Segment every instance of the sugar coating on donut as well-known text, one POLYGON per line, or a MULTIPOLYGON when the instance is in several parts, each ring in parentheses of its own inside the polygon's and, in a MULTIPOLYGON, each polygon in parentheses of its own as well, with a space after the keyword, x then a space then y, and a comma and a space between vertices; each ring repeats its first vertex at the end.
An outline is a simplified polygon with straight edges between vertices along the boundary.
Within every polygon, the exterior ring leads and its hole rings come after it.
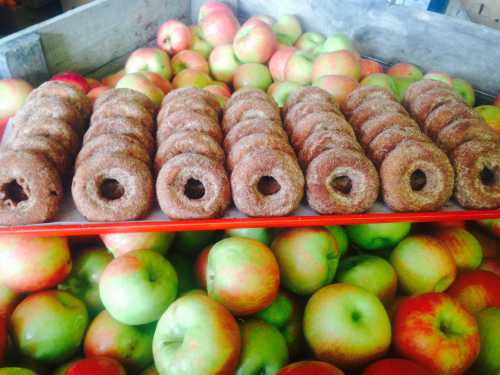
POLYGON ((153 203, 154 195, 153 177, 149 168, 144 162, 126 155, 115 155, 111 157, 105 154, 98 154, 85 161, 76 171, 72 184, 72 194, 78 211, 90 221, 123 221, 139 219, 145 217, 150 211, 153 203))
POLYGON ((219 101, 215 95, 208 91, 203 89, 191 87, 186 87, 184 88, 180 88, 173 90, 163 99, 162 106, 176 99, 182 99, 187 101, 194 100, 199 101, 203 101, 215 110, 215 111, 220 112, 222 109, 220 105, 219 101))
POLYGON ((171 219, 193 219, 221 217, 229 205, 231 197, 230 187, 226 172, 222 165, 202 155, 189 153, 176 155, 163 165, 158 175, 156 183, 157 198, 163 212, 171 219))
POLYGON ((55 167, 41 155, 28 152, 3 150, 0 153, 0 165, 9 167, 0 169, 0 225, 18 225, 42 223, 51 220, 56 216, 63 198, 63 188, 61 179, 55 167))
POLYGON ((357 132, 358 138, 363 145, 367 145, 377 136, 383 131, 397 125, 399 128, 406 127, 419 129, 418 124, 411 118, 400 113, 388 112, 390 113, 383 113, 374 117, 367 121, 357 128, 357 132))
POLYGON ((372 86, 360 86, 352 92, 349 95, 342 106, 342 110, 345 116, 349 119, 354 110, 365 102, 374 99, 385 99, 391 101, 397 101, 393 94, 388 90, 380 87, 372 86))
POLYGON ((154 116, 155 116, 158 109, 156 104, 153 103, 146 95, 139 92, 135 90, 123 88, 115 88, 105 92, 99 96, 96 100, 94 104, 94 111, 98 110, 100 106, 109 101, 116 101, 120 102, 125 101, 132 101, 136 102, 140 104, 154 116))
POLYGON ((231 128, 241 121, 249 119, 260 118, 268 119, 274 121, 280 121, 280 114, 272 104, 268 100, 252 99, 247 99, 245 100, 241 100, 236 102, 230 107, 225 110, 222 125, 225 133, 229 132, 231 128))
POLYGON ((188 131, 181 131, 173 134, 160 144, 155 159, 155 169, 158 173, 160 169, 167 161, 180 154, 186 153, 190 153, 202 155, 222 165, 224 164, 225 156, 223 149, 214 139, 205 133, 188 131))
MULTIPOLYGON (((234 92, 229 99, 226 104, 225 108, 226 110, 236 103, 240 101, 249 100, 254 100, 252 99, 259 100, 268 101, 273 104, 268 94, 263 91, 259 89, 248 87, 244 87, 234 92)), ((279 110, 277 106, 275 105, 276 110, 279 110)))
POLYGON ((291 107, 286 114, 284 123, 286 128, 287 132, 291 132, 292 129, 296 126, 297 122, 307 116, 307 115, 319 112, 331 112, 337 114, 339 114, 335 106, 328 102, 312 102, 300 102, 291 107))
POLYGON ((380 175, 384 200, 389 207, 396 211, 418 211, 437 210, 446 204, 453 193, 454 177, 454 172, 446 154, 433 144, 428 142, 409 141, 400 142, 385 158, 380 167, 380 175))
POLYGON ((441 88, 437 88, 428 91, 423 94, 410 103, 410 112, 413 117, 420 124, 424 124, 426 119, 431 112, 438 107, 447 103, 461 101, 457 95, 449 90, 441 88))
POLYGON ((451 152, 457 147, 462 144, 469 141, 475 140, 496 142, 500 141, 498 136, 493 129, 480 119, 460 119, 462 120, 457 120, 451 123, 439 132, 435 143, 447 153, 451 152))
POLYGON ((463 208, 473 209, 496 209, 500 208, 500 148, 498 142, 487 142, 479 140, 474 140, 464 143, 454 149, 450 156, 452 162, 455 169, 456 177, 454 197, 463 208))
POLYGON ((151 132, 153 132, 155 128, 154 118, 148 110, 141 104, 137 102, 129 100, 123 100, 115 101, 111 100, 102 104, 97 111, 94 112, 91 118, 91 124, 96 123, 108 118, 119 117, 124 117, 136 120, 151 132))
POLYGON ((173 114, 177 112, 188 112, 197 113, 211 118, 212 120, 217 122, 219 118, 219 113, 204 101, 195 98, 188 99, 180 98, 176 98, 166 102, 162 106, 157 119, 158 123, 162 122, 168 117, 173 114))
POLYGON ((456 120, 470 118, 479 118, 479 115, 468 107, 465 103, 458 101, 451 101, 440 106, 430 112, 423 125, 424 132, 433 139, 436 139, 440 131, 451 123, 456 120))
POLYGON ((246 136, 253 134, 262 133, 277 136, 288 142, 288 138, 286 133, 283 129, 279 122, 267 119, 255 118, 256 119, 243 120, 236 124, 226 135, 224 141, 224 147, 227 152, 229 152, 231 147, 241 139, 246 136))
POLYGON ((281 216, 288 215, 299 207, 304 194, 304 176, 295 158, 286 153, 275 150, 266 149, 248 153, 236 166, 231 175, 231 186, 233 194, 233 200, 238 210, 251 217, 270 216, 281 216))
POLYGON ((328 103, 335 107, 335 112, 340 113, 340 110, 334 98, 330 93, 325 90, 318 87, 311 86, 300 88, 291 93, 287 100, 283 109, 285 114, 294 106, 299 103, 307 102, 314 103, 328 103))
POLYGON ((451 86, 443 82, 435 80, 428 79, 424 79, 411 84, 408 88, 405 94, 404 98, 403 103, 405 107, 409 108, 411 104, 415 99, 424 94, 424 93, 433 89, 443 89, 452 90, 451 86))
POLYGON ((208 134, 220 144, 222 143, 223 135, 221 128, 212 118, 199 113, 187 111, 182 111, 171 114, 170 116, 164 118, 162 122, 158 124, 158 128, 156 136, 158 143, 159 144, 163 143, 166 139, 176 132, 181 131, 194 131, 208 134))
POLYGON ((364 212, 373 206, 379 194, 379 178, 374 166, 361 152, 345 149, 329 149, 320 154, 308 165, 306 173, 306 195, 309 206, 321 214, 336 214, 359 213, 364 212))

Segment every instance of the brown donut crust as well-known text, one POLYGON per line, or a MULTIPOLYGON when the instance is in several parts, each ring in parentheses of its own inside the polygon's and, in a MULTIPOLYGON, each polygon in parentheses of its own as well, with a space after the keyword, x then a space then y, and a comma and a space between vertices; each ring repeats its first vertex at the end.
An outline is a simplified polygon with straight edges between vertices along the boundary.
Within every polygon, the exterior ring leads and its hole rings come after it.
POLYGON ((156 105, 145 95, 135 90, 123 88, 115 88, 105 92, 97 98, 94 104, 94 111, 96 111, 105 103, 110 100, 120 102, 124 101, 125 102, 130 101, 137 102, 150 112, 152 116, 156 115, 158 109, 156 105))
POLYGON ((200 114, 211 118, 213 121, 218 122, 219 118, 217 111, 204 101, 199 99, 189 99, 189 100, 179 97, 164 103, 158 115, 157 121, 160 123, 164 122, 166 118, 172 115, 177 112, 192 112, 200 114))
POLYGON ((206 134, 198 132, 182 131, 173 134, 161 143, 156 154, 155 161, 155 171, 158 172, 164 164, 177 155, 185 153, 190 153, 202 155, 224 166, 225 156, 224 152, 221 147, 213 138, 206 134))
POLYGON ((483 121, 479 119, 461 119, 453 122, 439 132, 436 140, 436 144, 447 153, 452 151, 460 145, 466 142, 474 140, 479 140, 485 142, 495 142, 500 143, 499 137, 492 128, 483 121))
POLYGON ((393 126, 419 129, 418 124, 411 118, 400 113, 393 113, 389 112, 378 115, 367 121, 357 129, 358 140, 364 145, 369 145, 372 140, 385 130, 393 127, 393 126))
MULTIPOLYGON (((229 109, 231 106, 240 101, 251 100, 259 100, 268 101, 273 104, 268 94, 261 90, 249 87, 243 87, 233 93, 226 103, 225 110, 229 109)), ((279 111, 279 108, 275 105, 276 110, 279 111)))
POLYGON ((329 102, 317 102, 307 101, 305 102, 300 102, 296 104, 288 110, 285 116, 285 128, 289 134, 290 134, 296 125, 298 121, 299 121, 308 115, 319 112, 331 112, 338 115, 342 116, 334 105, 329 102))
POLYGON ((317 157, 308 165, 306 173, 306 193, 309 206, 320 214, 336 214, 359 213, 364 212, 373 206, 379 194, 379 178, 374 166, 362 153, 351 150, 343 149, 331 149, 325 151, 317 157), (346 193, 331 186, 335 179, 348 177, 350 184, 350 190, 346 193))
POLYGON ((55 218, 62 202, 63 194, 63 188, 61 179, 55 167, 41 155, 28 152, 3 150, 0 153, 0 165, 8 165, 10 168, 0 168, 0 225, 19 225, 43 223, 55 218), (26 199, 15 203, 7 189, 13 181, 23 188, 26 199))
POLYGON ((286 133, 278 122, 267 119, 261 119, 257 118, 241 121, 233 127, 231 129, 226 135, 224 141, 224 147, 227 153, 229 152, 232 146, 244 137, 253 134, 261 133, 268 134, 280 137, 285 141, 289 141, 286 133))
POLYGON ((164 118, 162 122, 158 124, 158 128, 156 136, 157 140, 160 145, 169 137, 176 132, 183 131, 194 131, 208 134, 220 144, 222 143, 223 135, 221 128, 211 117, 194 112, 184 111, 174 113, 169 116, 164 118))
POLYGON ((101 105, 93 114, 91 118, 91 124, 93 124, 102 121, 106 121, 106 119, 117 117, 123 117, 132 119, 139 122, 152 133, 155 129, 155 124, 154 119, 150 112, 143 106, 139 103, 131 100, 109 100, 101 105))
POLYGON ((124 155, 116 155, 112 156, 99 154, 85 161, 76 171, 72 184, 72 195, 78 211, 90 221, 126 221, 144 218, 151 210, 154 198, 154 191, 153 178, 149 168, 143 161, 124 155), (103 183, 110 180, 117 181, 122 189, 122 195, 115 199, 108 199, 101 194, 103 183))
POLYGON ((456 173, 455 188, 454 197, 462 207, 470 209, 496 209, 500 208, 500 150, 498 142, 486 142, 479 140, 474 140, 464 143, 454 149, 450 156, 452 162, 456 173), (484 184, 481 179, 482 173, 485 167, 489 169, 492 178, 490 183, 484 184))
POLYGON ((306 102, 311 103, 329 103, 335 108, 335 112, 340 113, 340 109, 333 96, 325 90, 318 87, 310 86, 300 88, 291 93, 287 100, 283 109, 284 113, 287 114, 290 109, 297 104, 306 102))
POLYGON ((360 86, 349 94, 342 107, 342 110, 345 116, 349 119, 353 111, 365 102, 374 99, 385 99, 391 101, 398 101, 391 92, 386 89, 380 87, 372 86, 360 86))
POLYGON ((384 201, 390 208, 396 211, 418 211, 437 210, 447 203, 453 192, 454 178, 453 169, 446 155, 439 148, 428 142, 420 142, 409 140, 400 143, 389 153, 381 164, 380 171, 384 201), (411 184, 412 174, 419 170, 426 176, 426 184, 419 190, 414 189, 411 184))
POLYGON ((253 99, 247 99, 234 102, 231 106, 225 110, 222 125, 224 132, 227 133, 238 123, 244 120, 258 118, 262 118, 277 122, 280 121, 280 114, 270 102, 269 100, 253 99))
POLYGON ((187 87, 183 88, 180 88, 173 90, 163 99, 162 106, 176 99, 182 99, 187 101, 194 100, 199 101, 203 101, 211 107, 217 112, 220 113, 222 109, 219 101, 215 95, 208 91, 203 89, 191 87, 187 87))
POLYGON ((432 89, 417 97, 414 101, 410 103, 410 112, 412 116, 419 124, 423 125, 426 119, 433 110, 444 104, 452 102, 461 101, 456 94, 447 89, 441 88, 435 88, 437 89, 432 89))
POLYGON ((189 153, 177 155, 164 164, 158 175, 156 183, 157 198, 163 212, 171 219, 196 219, 218 217, 222 216, 230 203, 231 195, 230 186, 226 172, 221 164, 202 155, 189 153), (197 180, 202 184, 204 191, 202 198, 191 198, 185 193, 189 180, 197 180))
POLYGON ((386 98, 378 98, 365 101, 353 111, 349 121, 355 130, 355 131, 362 126, 366 122, 373 118, 382 114, 389 113, 399 113, 408 116, 408 114, 402 105, 397 102, 385 99, 386 98))
POLYGON ((233 193, 233 201, 240 212, 252 217, 269 216, 281 216, 288 215, 299 207, 304 194, 304 177, 300 168, 294 157, 280 151, 267 149, 248 153, 235 167, 231 175, 231 185, 233 193), (259 181, 265 176, 274 178, 280 186, 280 190, 272 194, 265 194, 259 190, 259 181))
POLYGON ((406 108, 410 108, 412 102, 422 95, 426 92, 435 89, 445 89, 452 90, 451 86, 443 82, 435 80, 429 79, 422 79, 410 85, 407 90, 404 97, 403 103, 406 108))
POLYGON ((468 119, 479 118, 478 114, 472 110, 464 103, 460 101, 451 101, 440 106, 431 112, 426 119, 423 128, 424 132, 433 139, 436 139, 440 131, 456 120, 470 118, 468 119))

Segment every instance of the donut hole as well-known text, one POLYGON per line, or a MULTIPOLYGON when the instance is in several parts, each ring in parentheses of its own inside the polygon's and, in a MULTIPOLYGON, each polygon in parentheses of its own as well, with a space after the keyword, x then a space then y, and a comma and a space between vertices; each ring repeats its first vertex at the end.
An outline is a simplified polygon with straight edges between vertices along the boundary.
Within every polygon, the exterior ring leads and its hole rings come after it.
POLYGON ((1 190, 4 196, 3 200, 12 202, 15 205, 19 204, 20 202, 28 200, 29 198, 23 186, 21 184, 25 181, 22 178, 21 181, 15 179, 11 181, 2 185, 1 190))
POLYGON ((108 178, 103 180, 100 186, 100 193, 101 197, 107 200, 113 201, 121 198, 125 193, 125 189, 116 179, 108 178))
POLYGON ((489 186, 494 186, 497 182, 497 177, 494 170, 491 169, 485 166, 481 171, 480 174, 481 183, 484 185, 489 186))
POLYGON ((352 180, 347 176, 340 176, 333 178, 330 183, 331 188, 336 191, 341 193, 342 194, 347 195, 351 193, 352 189, 352 180))
POLYGON ((259 180, 257 186, 258 191, 263 195, 268 196, 273 195, 277 193, 281 190, 281 186, 277 180, 274 177, 270 176, 262 176, 259 180))
POLYGON ((201 199, 205 194, 205 188, 202 182, 196 179, 192 178, 190 178, 185 185, 184 190, 184 192, 185 196, 192 200, 194 200, 201 199))
POLYGON ((410 179, 410 185, 413 191, 420 191, 424 189, 427 183, 427 178, 425 174, 422 170, 418 169, 411 174, 410 179))

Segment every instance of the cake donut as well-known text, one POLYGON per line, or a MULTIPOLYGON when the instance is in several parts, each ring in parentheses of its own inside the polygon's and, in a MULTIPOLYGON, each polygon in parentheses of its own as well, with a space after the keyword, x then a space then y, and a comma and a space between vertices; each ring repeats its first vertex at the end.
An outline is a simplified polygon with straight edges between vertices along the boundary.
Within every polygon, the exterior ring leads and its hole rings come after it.
MULTIPOLYGON (((249 87, 244 87, 234 92, 231 96, 226 103, 225 110, 229 109, 232 105, 240 101, 251 100, 258 100, 269 101, 269 97, 264 91, 257 89, 249 87)), ((276 110, 278 111, 280 109, 274 104, 276 110)))
POLYGON ((404 100, 403 98, 403 103, 406 108, 410 108, 410 103, 414 102, 417 98, 424 94, 428 91, 435 89, 441 89, 450 90, 451 86, 443 82, 435 80, 429 79, 423 79, 410 85, 405 93, 404 100))
POLYGON ((423 131, 433 139, 437 137, 440 131, 456 120, 465 119, 479 119, 478 114, 468 107, 463 102, 454 101, 447 103, 440 106, 431 112, 425 120, 423 126, 423 131))
POLYGON ((373 99, 364 102, 358 107, 353 111, 349 121, 355 130, 361 128, 364 123, 380 114, 387 113, 399 113, 408 116, 407 112, 402 105, 395 101, 391 101, 386 99, 378 99, 373 99))
POLYGON ((223 135, 221 128, 216 121, 209 117, 196 112, 186 111, 180 111, 171 114, 158 123, 158 128, 156 136, 158 144, 162 143, 173 134, 180 131, 187 131, 205 133, 209 135, 213 138, 220 144, 222 143, 223 135))
POLYGON ((342 107, 342 111, 348 119, 351 117, 353 111, 366 101, 374 99, 385 99, 391 101, 396 101, 396 99, 392 93, 385 89, 380 87, 372 86, 361 86, 349 94, 344 103, 342 107))
POLYGON ((466 119, 456 120, 444 128, 438 134, 436 138, 436 144, 448 154, 460 145, 469 141, 476 140, 487 142, 497 142, 498 137, 493 129, 485 124, 484 122, 478 119, 470 119, 466 119))
POLYGON ((206 90, 190 87, 180 88, 172 91, 164 98, 162 103, 162 107, 175 99, 181 99, 189 101, 192 100, 196 102, 204 102, 218 113, 222 111, 219 101, 215 95, 206 90))
POLYGON ((302 88, 291 93, 286 102, 283 110, 286 115, 290 109, 299 103, 326 103, 330 104, 335 108, 334 112, 340 113, 338 105, 332 95, 320 88, 311 86, 302 88))
POLYGON ((242 120, 258 118, 268 119, 272 121, 280 121, 280 114, 270 102, 269 100, 266 101, 258 99, 247 99, 245 100, 240 100, 233 103, 230 107, 225 110, 222 124, 224 132, 228 133, 230 129, 242 120))
POLYGON ((367 121, 357 129, 357 133, 359 140, 362 144, 369 145, 372 140, 385 130, 396 126, 399 128, 410 128, 419 129, 418 124, 409 117, 397 112, 389 112, 378 115, 367 121))
POLYGON ((298 120, 303 118, 307 115, 319 112, 330 112, 336 114, 341 114, 337 107, 330 102, 318 102, 306 101, 304 102, 300 102, 289 108, 289 109, 286 113, 284 121, 286 130, 290 133, 294 127, 298 120))
POLYGON ((410 112, 414 119, 416 119, 418 123, 423 125, 425 122, 425 120, 432 111, 442 105, 452 102, 457 102, 462 100, 450 89, 438 88, 427 91, 423 94, 414 100, 409 108, 410 112))
POLYGON ((113 102, 117 104, 123 103, 127 103, 131 102, 138 103, 151 113, 151 115, 155 116, 158 110, 157 106, 145 95, 135 90, 124 88, 116 88, 105 92, 98 97, 95 102, 93 108, 94 112, 98 112, 99 108, 107 102, 113 102))
POLYGON ((177 98, 165 102, 160 111, 157 119, 158 123, 162 123, 164 119, 168 117, 172 114, 178 112, 182 112, 197 113, 211 118, 214 122, 218 122, 219 116, 218 112, 212 107, 204 101, 197 100, 195 99, 187 100, 183 98, 177 98))
POLYGON ((151 132, 154 130, 155 126, 154 119, 150 112, 139 103, 130 101, 126 102, 109 101, 102 104, 99 108, 99 110, 94 113, 91 118, 91 123, 95 123, 116 117, 122 117, 134 119, 139 122, 151 132))
POLYGON ((257 118, 255 119, 243 120, 238 123, 225 135, 224 142, 224 148, 229 152, 232 145, 237 143, 241 139, 249 135, 259 133, 267 134, 279 137, 288 142, 288 138, 286 133, 281 126, 281 125, 274 121, 267 119, 261 119, 257 118))

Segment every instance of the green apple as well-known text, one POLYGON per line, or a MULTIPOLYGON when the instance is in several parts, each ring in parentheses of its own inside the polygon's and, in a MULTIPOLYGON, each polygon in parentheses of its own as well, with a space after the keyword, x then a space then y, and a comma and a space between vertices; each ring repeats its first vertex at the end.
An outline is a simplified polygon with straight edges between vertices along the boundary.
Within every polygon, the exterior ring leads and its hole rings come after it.
POLYGON ((201 27, 195 25, 190 26, 192 39, 191 42, 191 49, 203 55, 207 60, 213 48, 207 41, 203 39, 202 34, 201 27))
POLYGON ((163 91, 141 73, 130 73, 121 78, 116 85, 116 88, 125 88, 134 90, 143 94, 149 98, 156 106, 160 106, 164 97, 163 91))
POLYGON ((136 233, 116 233, 102 234, 100 237, 107 249, 116 257, 135 250, 149 250, 157 252, 160 254, 165 255, 168 251, 174 239, 174 233, 150 232, 138 232, 136 233))
POLYGON ((411 223, 401 222, 403 223, 386 223, 368 224, 350 225, 346 227, 347 234, 351 242, 362 250, 380 250, 393 248, 395 246, 404 238, 409 234, 411 227, 411 223))
POLYGON ((175 271, 171 264, 161 255, 149 250, 136 250, 114 259, 106 268, 101 276, 99 286, 100 296, 104 306, 113 318, 125 324, 132 325, 140 325, 150 323, 159 319, 161 315, 165 310, 176 298, 178 286, 178 279, 175 271))
POLYGON ((346 35, 342 33, 334 33, 326 38, 326 40, 320 45, 314 51, 316 55, 344 50, 346 50, 357 53, 357 51, 353 44, 351 39, 346 35))
POLYGON ((392 77, 387 74, 381 73, 375 73, 369 75, 362 80, 361 83, 362 86, 372 86, 384 88, 393 94, 399 100, 403 100, 400 96, 396 85, 392 77))
POLYGON ((475 363, 474 368, 479 374, 490 375, 494 375, 500 373, 500 356, 498 355, 500 352, 500 308, 489 308, 483 310, 476 315, 476 319, 478 324, 480 337, 480 353, 475 363))
POLYGON ((440 81, 445 83, 451 86, 453 86, 453 84, 451 76, 446 73, 442 72, 429 72, 423 76, 423 79, 427 79, 440 81))
POLYGON ((296 228, 283 232, 276 237, 272 244, 272 249, 279 263, 282 286, 296 294, 305 295, 310 295, 323 286, 329 284, 333 280, 338 265, 340 254, 335 239, 327 229, 320 227, 306 227, 304 228, 296 228))
POLYGON ((482 105, 475 108, 475 109, 479 114, 486 122, 486 123, 500 135, 500 107, 492 105, 482 105))
POLYGON ((448 228, 439 230, 435 235, 439 242, 448 249, 456 262, 458 271, 463 271, 477 269, 481 265, 483 258, 482 246, 472 233, 462 228, 448 228))
POLYGON ((240 362, 236 371, 235 375, 251 375, 255 374, 270 375, 275 375, 288 361, 288 353, 287 344, 283 336, 277 328, 256 318, 240 323, 240 327, 242 344, 240 362))
POLYGON ((284 77, 286 81, 290 81, 302 85, 309 85, 312 81, 312 76, 313 62, 314 58, 312 53, 304 51, 298 50, 293 53, 286 64, 284 72, 284 77))
POLYGON ((387 306, 394 300, 397 288, 397 278, 396 273, 390 263, 381 257, 368 255, 362 255, 344 258, 340 263, 336 279, 340 282, 358 286, 374 294, 387 306))
POLYGON ((216 241, 217 233, 213 231, 184 231, 182 232, 178 232, 173 246, 175 250, 181 253, 188 255, 196 255, 201 252, 204 248, 215 241, 216 241))
POLYGON ((269 246, 271 242, 271 238, 268 229, 264 228, 240 228, 236 229, 229 229, 225 231, 225 234, 230 237, 238 237, 251 238, 261 242, 268 246, 269 246))
POLYGON ((234 75, 233 80, 233 85, 236 90, 246 87, 256 88, 261 90, 266 91, 271 84, 272 80, 271 74, 267 66, 263 64, 255 63, 247 63, 239 66, 234 75))
POLYGON ((66 292, 60 291, 45 291, 32 294, 23 300, 15 309, 11 317, 11 332, 17 347, 24 356, 44 363, 60 363, 70 358, 77 350, 81 343, 88 324, 88 314, 85 304, 77 298, 66 292))
POLYGON ((474 89, 470 83, 464 80, 459 78, 455 78, 452 82, 453 87, 454 91, 464 99, 465 103, 471 107, 473 107, 475 103, 475 93, 474 89))
POLYGON ((290 95, 301 87, 303 87, 297 83, 289 81, 281 81, 279 82, 274 82, 268 89, 268 93, 273 99, 280 108, 284 107, 287 100, 290 95))
POLYGON ((194 265, 192 261, 186 256, 182 254, 176 253, 172 253, 167 256, 168 261, 172 264, 178 276, 178 295, 182 295, 185 293, 198 287, 194 270, 194 265))
POLYGON ((387 351, 391 342, 391 323, 383 305, 375 295, 363 289, 353 285, 339 283, 324 287, 316 292, 309 300, 306 306, 304 316, 304 330, 305 338, 317 359, 335 364, 341 367, 359 367, 384 355, 387 351))
POLYGON ((328 229, 335 239, 337 246, 339 250, 340 256, 342 256, 347 252, 349 245, 349 240, 345 229, 341 226, 327 226, 326 228, 328 229))
POLYGON ((0 368, 0 375, 37 375, 35 372, 29 369, 17 367, 6 367, 4 368, 0 368))
POLYGON ((278 42, 287 45, 291 46, 295 43, 302 33, 302 28, 300 22, 296 16, 290 15, 285 15, 278 17, 272 26, 272 29, 276 35, 278 42))
POLYGON ((397 97, 401 100, 403 99, 406 93, 406 92, 411 85, 417 81, 412 78, 404 77, 393 77, 393 80, 396 86, 397 93, 397 97))
POLYGON ((232 44, 228 44, 215 47, 210 54, 209 61, 210 72, 215 79, 224 82, 231 83, 234 75, 237 69, 241 64, 238 60, 234 52, 232 44))
POLYGON ((204 88, 209 85, 213 82, 211 78, 208 73, 199 70, 193 69, 184 69, 179 73, 175 76, 172 82, 174 88, 192 87, 199 88, 204 88))
POLYGON ((299 49, 308 52, 312 52, 320 45, 324 42, 326 38, 321 34, 316 32, 305 32, 299 37, 294 46, 299 49))

